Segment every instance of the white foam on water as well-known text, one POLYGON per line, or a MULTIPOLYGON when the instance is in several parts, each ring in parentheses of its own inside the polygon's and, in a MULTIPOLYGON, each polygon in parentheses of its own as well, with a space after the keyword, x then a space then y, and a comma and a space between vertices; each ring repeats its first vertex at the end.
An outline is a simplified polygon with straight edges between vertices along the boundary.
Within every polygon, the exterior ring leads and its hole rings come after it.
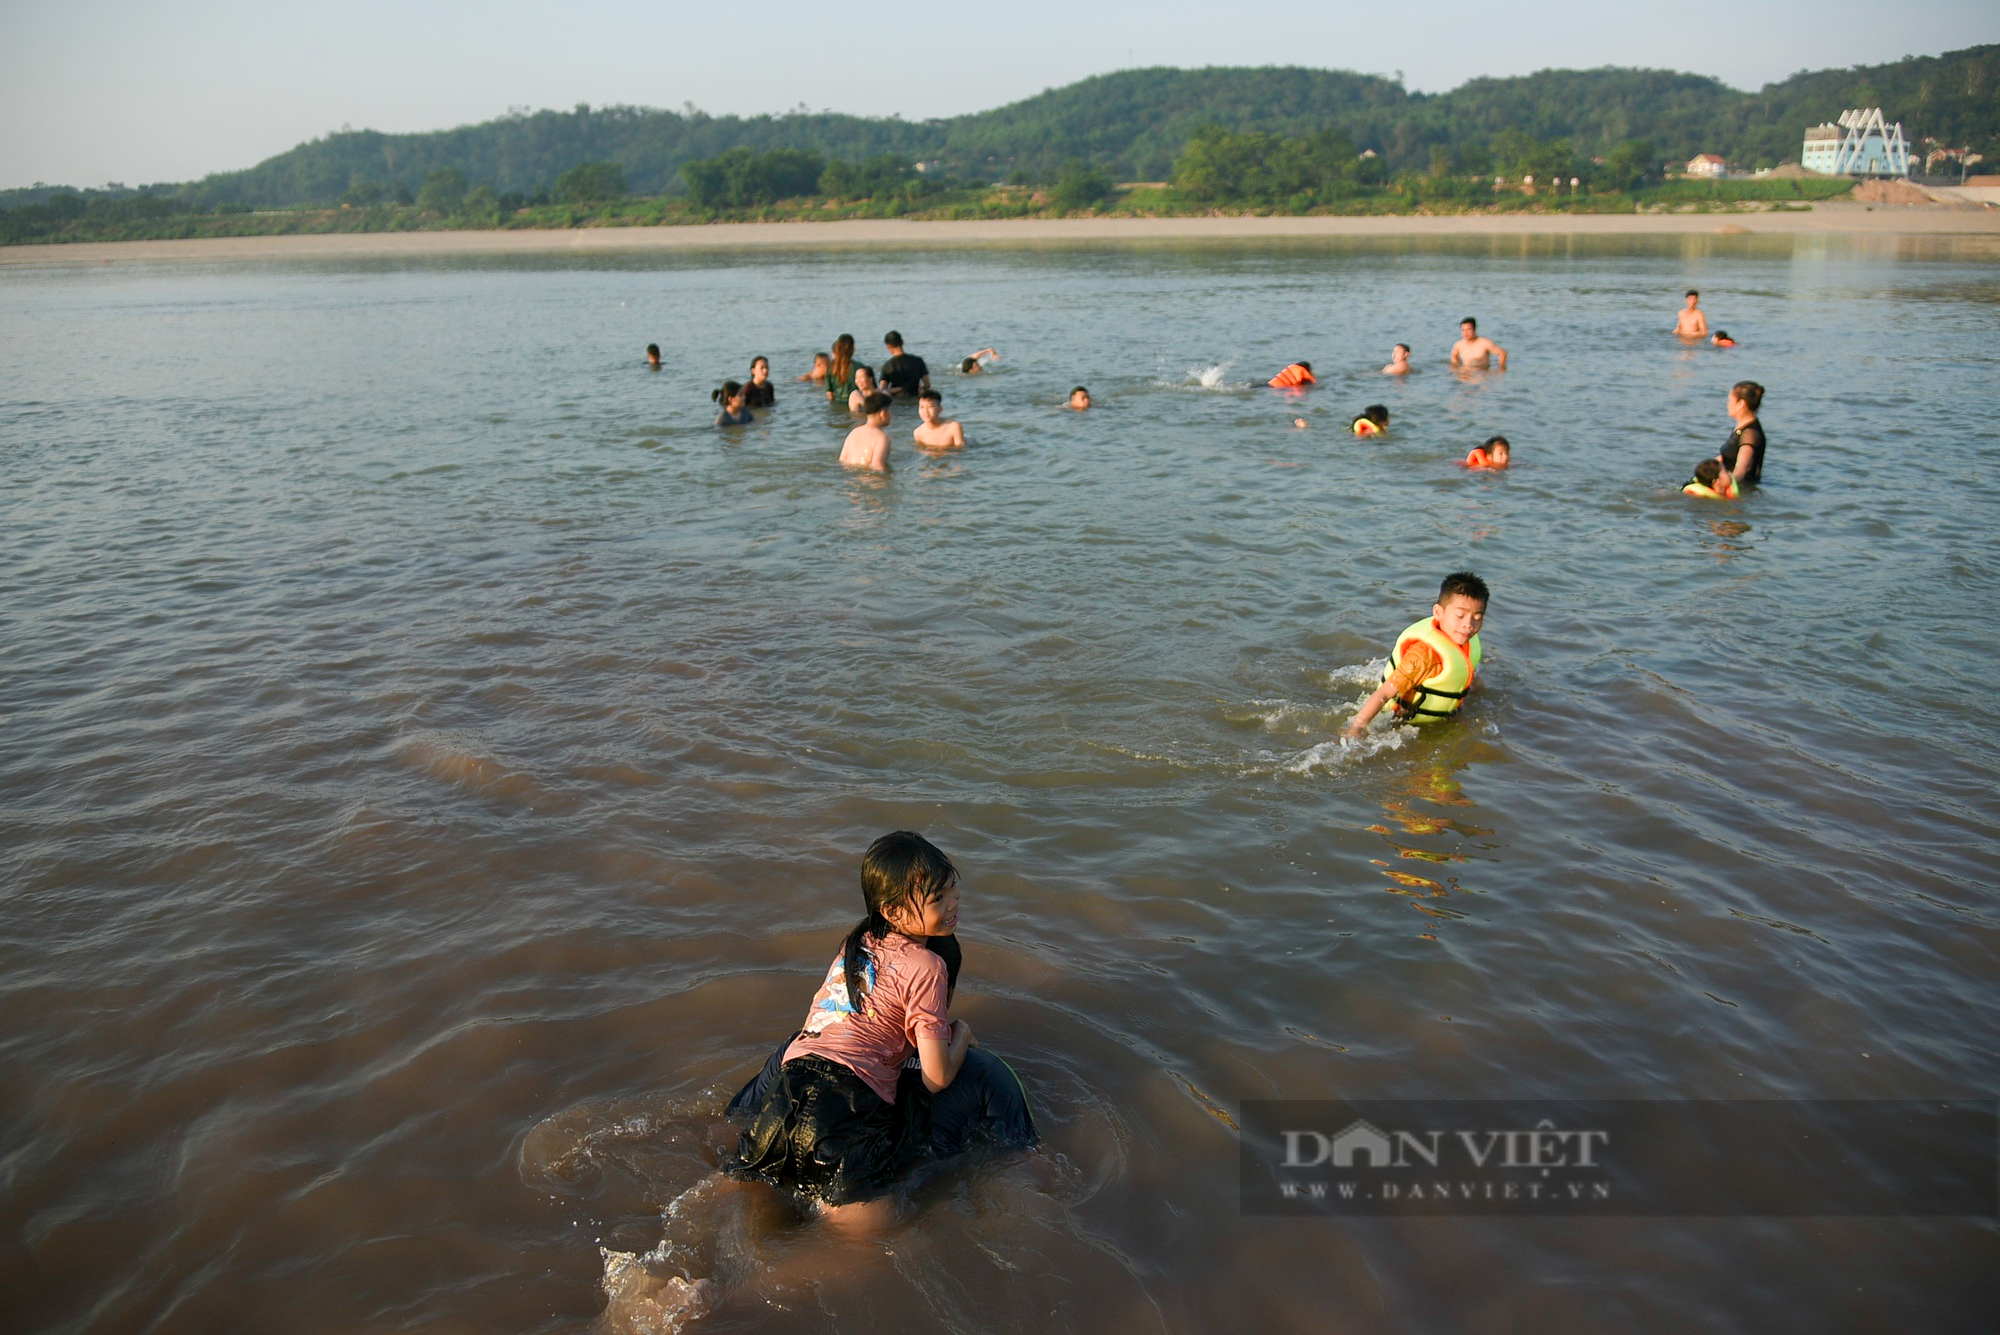
POLYGON ((1226 377, 1234 362, 1230 361, 1206 366, 1187 367, 1180 377, 1176 378, 1164 373, 1154 383, 1166 388, 1218 392, 1233 392, 1251 388, 1251 382, 1230 382, 1226 377))
POLYGON ((1330 685, 1355 684, 1366 684, 1371 690, 1382 681, 1382 674, 1387 665, 1387 656, 1366 663, 1334 668, 1327 673, 1327 680, 1330 685))

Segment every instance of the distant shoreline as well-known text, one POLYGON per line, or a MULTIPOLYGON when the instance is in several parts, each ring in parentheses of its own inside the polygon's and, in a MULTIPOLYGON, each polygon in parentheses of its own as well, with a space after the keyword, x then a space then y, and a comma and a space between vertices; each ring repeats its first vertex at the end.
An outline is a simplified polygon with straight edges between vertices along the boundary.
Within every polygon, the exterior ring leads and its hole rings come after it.
POLYGON ((1253 216, 952 221, 874 220, 555 229, 296 234, 175 240, 41 244, 0 247, 0 267, 179 261, 258 261, 292 259, 403 258, 569 253, 630 253, 764 247, 927 247, 964 245, 1342 238, 1825 235, 1865 237, 2000 237, 2000 209, 1837 205, 1795 210, 1717 214, 1493 214, 1346 216, 1253 216))

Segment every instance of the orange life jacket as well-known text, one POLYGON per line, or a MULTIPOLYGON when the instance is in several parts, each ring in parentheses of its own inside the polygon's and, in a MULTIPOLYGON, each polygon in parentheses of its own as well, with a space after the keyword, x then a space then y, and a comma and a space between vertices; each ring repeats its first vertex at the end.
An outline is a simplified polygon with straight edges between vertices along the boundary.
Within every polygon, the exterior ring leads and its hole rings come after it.
POLYGON ((1489 455, 1484 447, 1475 447, 1468 455, 1464 463, 1467 468, 1500 468, 1506 466, 1497 461, 1489 455))
POLYGON ((1312 373, 1301 364, 1295 363, 1286 367, 1268 382, 1270 387, 1281 388, 1292 388, 1307 384, 1316 384, 1316 379, 1312 373))

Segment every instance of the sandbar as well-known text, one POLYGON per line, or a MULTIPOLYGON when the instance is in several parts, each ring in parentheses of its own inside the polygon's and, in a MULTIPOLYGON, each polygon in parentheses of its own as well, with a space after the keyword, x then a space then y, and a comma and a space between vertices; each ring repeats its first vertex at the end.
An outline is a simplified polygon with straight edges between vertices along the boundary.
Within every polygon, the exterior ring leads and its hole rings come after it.
POLYGON ((941 221, 871 220, 558 229, 296 234, 221 238, 0 246, 0 267, 128 262, 381 259, 524 254, 624 253, 768 247, 836 247, 922 249, 959 245, 1074 244, 1335 238, 1826 235, 1857 237, 2000 237, 2000 208, 1969 206, 1865 206, 1846 202, 1804 209, 1733 213, 1587 214, 1471 214, 1431 216, 1241 216, 941 221))

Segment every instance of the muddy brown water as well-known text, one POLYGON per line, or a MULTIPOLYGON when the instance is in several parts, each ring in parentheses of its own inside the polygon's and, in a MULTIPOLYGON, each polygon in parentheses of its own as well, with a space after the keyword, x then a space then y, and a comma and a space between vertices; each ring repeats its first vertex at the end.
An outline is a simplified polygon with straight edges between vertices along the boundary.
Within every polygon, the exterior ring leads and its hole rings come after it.
POLYGON ((1238 1211, 1236 1110, 1258 1098, 1993 1098, 1999 1010, 1994 659, 1998 254, 1977 243, 1805 238, 1267 244, 47 269, 0 274, 1 624, 0 1326, 50 1331, 573 1331, 600 1327, 623 1265, 723 1281, 707 1330, 1425 1331, 1991 1329, 1992 1219, 1259 1219, 1238 1211), (964 868, 962 1016, 1025 1077, 1048 1140, 1040 1155, 962 1162, 917 1184, 888 1236, 851 1247, 714 1194, 722 1102, 797 1021, 856 906, 859 850, 891 828, 923 829, 964 868), (844 422, 790 380, 834 334, 895 327, 926 357, 973 444, 956 458, 914 457, 900 416, 892 478, 849 477, 833 464, 844 422), (1487 689, 1449 729, 1334 741, 1394 634, 1464 565, 1491 581, 1487 689), (1731 507, 1687 502, 1677 486, 1726 433, 1725 389, 1745 376, 1769 386, 1767 486, 1731 507), (745 431, 713 431, 707 390, 763 352, 778 366, 779 409, 745 431), (1514 353, 1506 374, 1459 380, 1440 365, 1463 313, 1514 353), (1690 284, 1738 349, 1683 349, 1664 333, 1690 284), (1508 475, 1470 476, 1452 462, 1496 430, 1516 444, 1508 475), (1300 356, 1326 383, 1294 404, 1256 384, 1300 356), (1367 402, 1391 407, 1392 435, 1359 443, 1344 425, 1367 402), (1373 374, 1401 340, 1423 370, 1399 384, 1373 374), (978 380, 942 372, 989 343, 1004 360, 978 380), (1079 381, 1098 398, 1088 417, 1059 406, 1079 381))

